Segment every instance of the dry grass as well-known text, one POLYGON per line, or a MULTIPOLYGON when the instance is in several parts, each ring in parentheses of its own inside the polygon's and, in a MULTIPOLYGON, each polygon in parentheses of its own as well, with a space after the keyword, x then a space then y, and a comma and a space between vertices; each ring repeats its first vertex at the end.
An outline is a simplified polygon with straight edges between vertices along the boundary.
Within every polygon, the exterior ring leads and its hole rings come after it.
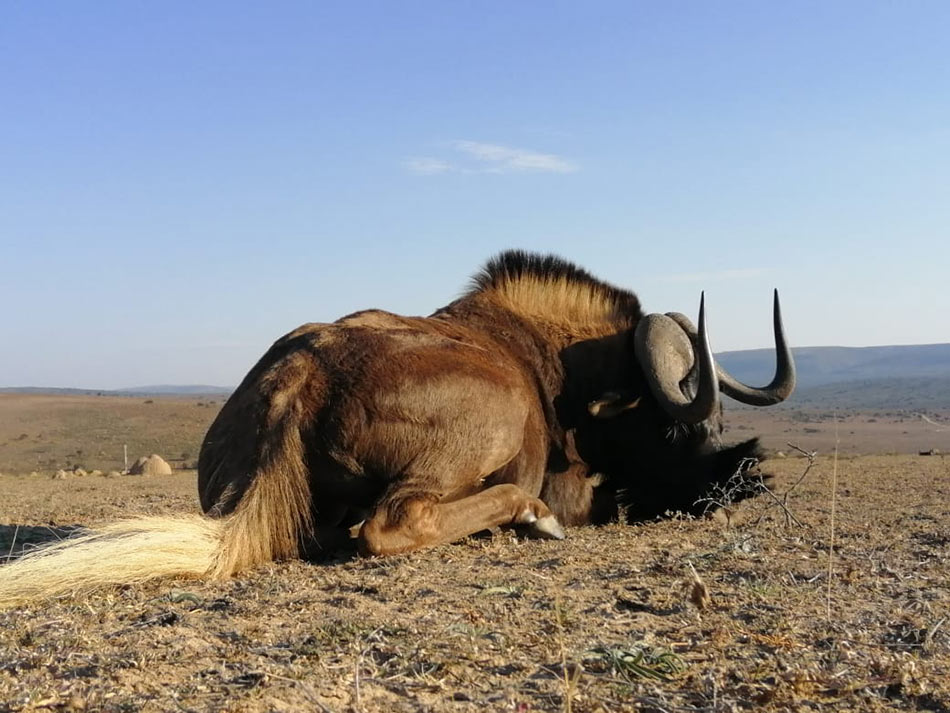
POLYGON ((87 470, 98 469, 106 472, 124 468, 123 445, 127 445, 130 465, 140 456, 158 453, 175 468, 195 462, 202 437, 222 404, 223 397, 136 397, 63 395, 29 395, 0 393, 0 473, 28 473, 34 471, 49 474, 61 468, 70 469, 78 464, 87 470))

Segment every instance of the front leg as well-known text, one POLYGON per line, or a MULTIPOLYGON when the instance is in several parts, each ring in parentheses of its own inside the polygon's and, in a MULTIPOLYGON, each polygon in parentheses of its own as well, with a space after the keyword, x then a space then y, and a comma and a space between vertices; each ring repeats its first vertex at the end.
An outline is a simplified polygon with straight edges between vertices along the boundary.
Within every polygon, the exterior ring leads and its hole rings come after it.
POLYGON ((398 490, 377 505, 376 510, 360 529, 358 546, 362 554, 376 556, 396 554, 455 541, 480 531, 503 525, 526 525, 530 534, 543 538, 562 539, 566 536, 560 524, 547 506, 540 499, 532 497, 516 485, 500 483, 472 495, 448 502, 440 502, 433 496, 416 494, 408 498, 401 498, 398 490))
POLYGON ((604 524, 617 516, 618 511, 615 488, 602 473, 595 472, 578 454, 573 431, 565 433, 563 457, 553 462, 549 459, 549 471, 544 474, 544 480, 539 495, 562 524, 570 526, 595 525, 604 524))

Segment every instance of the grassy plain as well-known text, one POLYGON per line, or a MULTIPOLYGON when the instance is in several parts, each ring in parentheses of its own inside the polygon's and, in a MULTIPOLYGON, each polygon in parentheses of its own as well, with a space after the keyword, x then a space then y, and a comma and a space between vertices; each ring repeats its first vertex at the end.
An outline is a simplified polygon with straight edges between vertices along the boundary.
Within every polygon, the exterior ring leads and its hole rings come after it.
MULTIPOLYGON (((518 711, 733 711, 754 710, 949 711, 950 707, 950 459, 915 455, 919 449, 949 450, 945 416, 877 413, 837 414, 732 410, 728 440, 763 433, 767 448, 789 452, 763 465, 777 476, 773 490, 784 507, 766 495, 744 504, 729 521, 677 518, 644 524, 571 529, 565 542, 523 540, 505 530, 425 552, 380 560, 337 559, 324 564, 278 563, 221 584, 179 580, 107 591, 0 612, 0 711, 518 711), (812 464, 785 444, 820 453, 812 464), (832 457, 837 427, 840 456, 832 457)), ((81 457, 83 467, 106 470, 121 464, 121 444, 130 443, 129 459, 151 452, 193 460, 204 429, 218 407, 201 399, 5 396, 0 405, 0 503, 0 545, 5 553, 54 536, 56 528, 100 523, 137 513, 194 512, 197 507, 193 469, 162 477, 87 477, 52 480, 49 473, 81 457)))
POLYGON ((79 466, 86 470, 122 470, 124 466, 123 446, 127 446, 130 464, 139 456, 158 453, 175 467, 191 465, 196 459, 204 433, 223 402, 223 396, 193 397, 56 395, 0 393, 0 473, 50 473, 79 466))

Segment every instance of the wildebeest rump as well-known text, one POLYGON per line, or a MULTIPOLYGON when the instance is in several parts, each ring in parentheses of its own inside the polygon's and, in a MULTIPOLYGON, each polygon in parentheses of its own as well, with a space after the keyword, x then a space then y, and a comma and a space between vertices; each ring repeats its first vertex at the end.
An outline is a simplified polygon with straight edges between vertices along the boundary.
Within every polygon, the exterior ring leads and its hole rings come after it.
POLYGON ((223 577, 270 560, 319 555, 355 535, 363 554, 385 555, 443 543, 498 525, 517 525, 538 536, 563 538, 562 524, 599 523, 611 518, 619 506, 646 517, 670 509, 690 509, 711 486, 723 483, 759 455, 756 439, 728 448, 721 447, 720 390, 748 403, 763 405, 784 400, 794 386, 794 372, 776 304, 777 373, 771 385, 758 389, 742 385, 716 366, 710 350, 701 312, 698 330, 683 315, 644 315, 635 294, 607 284, 560 258, 509 251, 489 261, 463 296, 426 318, 401 316, 377 310, 356 313, 331 324, 306 324, 278 340, 245 377, 210 427, 199 456, 199 495, 206 517, 128 521, 18 562, 21 588, 9 588, 10 566, 0 582, 0 601, 108 582, 125 582, 172 574, 223 577), (85 549, 84 570, 70 575, 69 560, 85 549), (134 556, 109 557, 119 540, 134 556), (89 570, 92 560, 108 561, 110 566, 89 570), (170 548, 181 560, 169 565, 170 548))

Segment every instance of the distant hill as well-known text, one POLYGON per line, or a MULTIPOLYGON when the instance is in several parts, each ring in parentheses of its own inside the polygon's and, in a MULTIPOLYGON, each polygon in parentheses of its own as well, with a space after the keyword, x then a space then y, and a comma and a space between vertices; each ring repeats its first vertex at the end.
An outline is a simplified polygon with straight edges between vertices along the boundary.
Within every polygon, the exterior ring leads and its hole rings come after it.
MULTIPOLYGON (((933 377, 950 377, 950 343, 924 345, 861 347, 808 347, 792 349, 797 369, 799 387, 803 389, 831 383, 888 378, 933 377)), ((748 383, 759 384, 769 382, 774 372, 774 352, 770 349, 725 352, 715 355, 720 364, 736 377, 748 383)))
MULTIPOLYGON (((821 408, 950 410, 950 344, 887 346, 853 348, 843 347, 809 347, 793 349, 798 377, 796 392, 787 403, 791 407, 821 408)), ((774 352, 768 349, 723 352, 717 355, 718 362, 738 379, 753 385, 766 384, 774 373, 774 352)))
POLYGON ((206 396, 229 395, 234 388, 205 385, 153 385, 112 390, 45 387, 0 387, 0 393, 32 394, 43 395, 68 395, 87 396, 91 395, 116 396, 206 396))
POLYGON ((110 392, 87 389, 50 387, 0 387, 0 393, 23 394, 52 395, 75 395, 79 396, 90 395, 95 395, 99 393, 112 393, 110 392))
POLYGON ((112 393, 119 395, 123 394, 138 395, 210 395, 229 394, 233 391, 233 387, 224 387, 208 385, 151 385, 146 386, 127 388, 116 390, 112 393))
POLYGON ((862 410, 903 411, 950 411, 950 377, 912 377, 908 378, 887 378, 838 382, 797 390, 788 403, 790 407, 813 409, 829 409, 836 408, 862 410))

